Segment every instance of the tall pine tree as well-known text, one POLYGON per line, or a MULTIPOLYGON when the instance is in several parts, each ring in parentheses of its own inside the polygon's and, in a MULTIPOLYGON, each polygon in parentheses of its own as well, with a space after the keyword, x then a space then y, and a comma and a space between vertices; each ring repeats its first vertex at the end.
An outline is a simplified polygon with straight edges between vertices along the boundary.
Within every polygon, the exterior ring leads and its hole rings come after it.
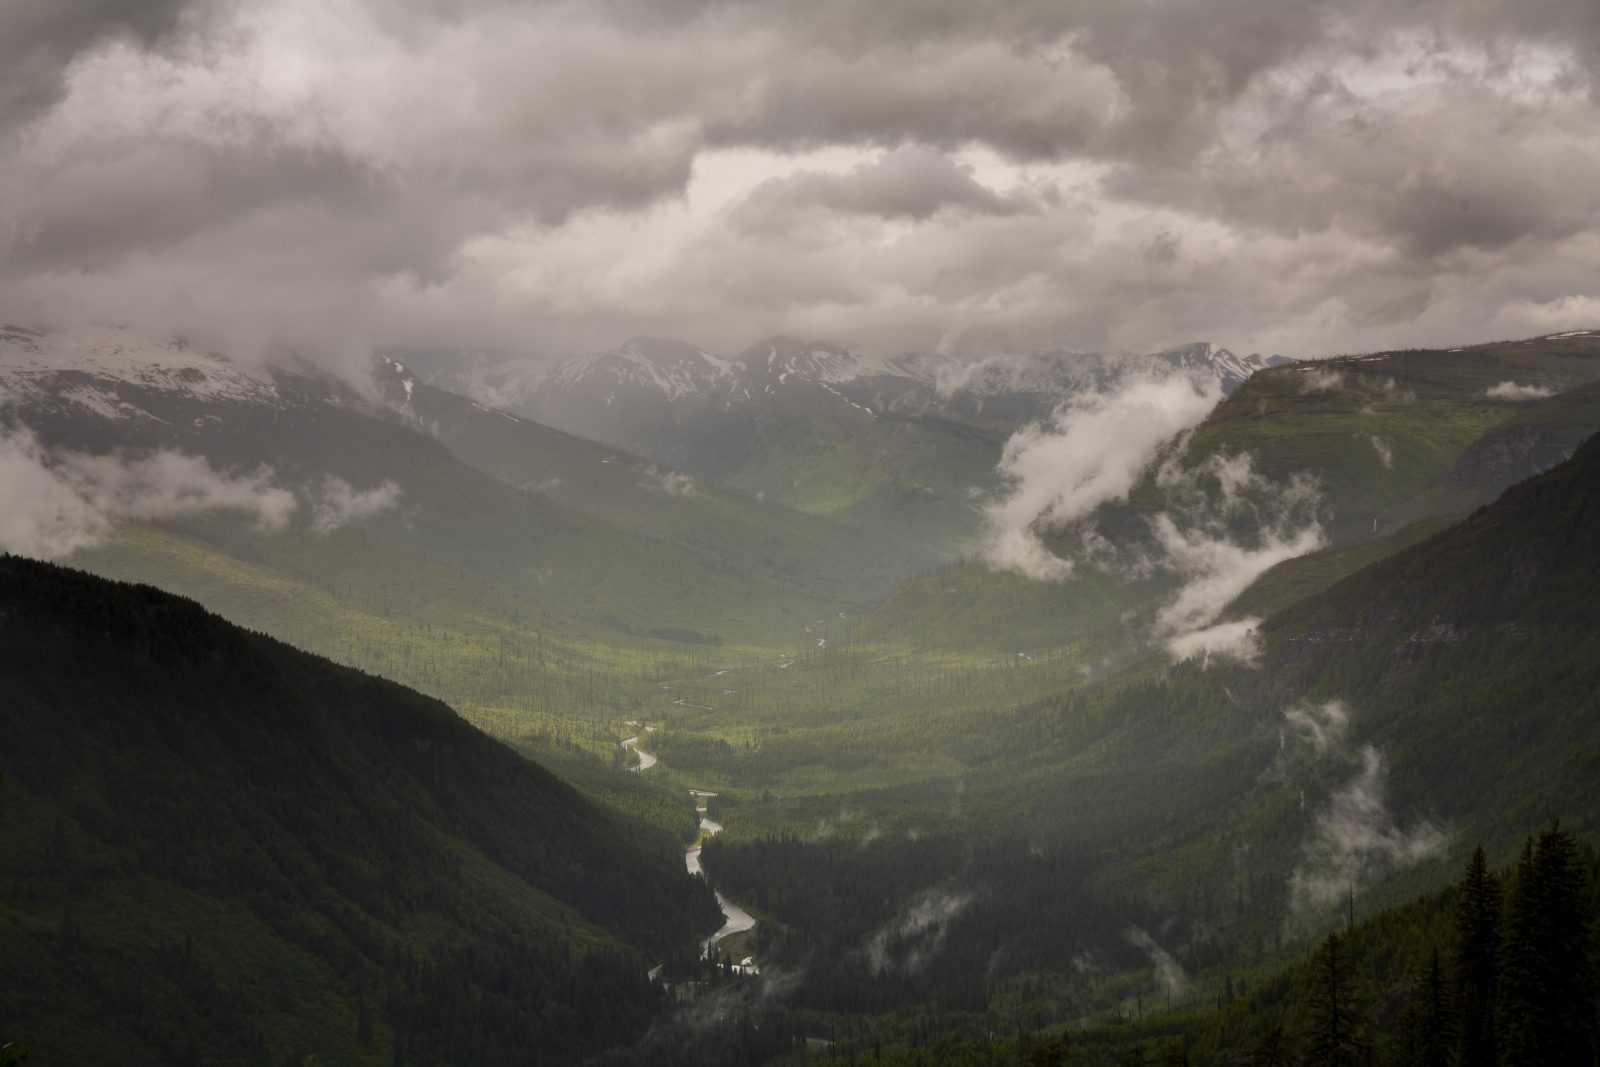
POLYGON ((1344 943, 1337 934, 1330 934, 1319 950, 1313 964, 1313 982, 1310 1000, 1310 1027, 1305 1044, 1305 1064, 1309 1067, 1356 1067, 1363 1062, 1362 1019, 1356 997, 1354 981, 1344 954, 1344 943))
POLYGON ((1592 1065, 1596 1047, 1595 981, 1590 959, 1590 926, 1585 904, 1588 876, 1579 859, 1577 840, 1555 824, 1526 845, 1507 896, 1506 926, 1498 1001, 1500 1062, 1508 1067, 1538 1067, 1549 1064, 1592 1065))
POLYGON ((1454 966, 1458 1011, 1457 1063, 1462 1067, 1496 1067, 1497 1046, 1495 1022, 1499 959, 1501 952, 1501 915, 1504 895, 1497 875, 1489 869, 1483 848, 1475 848, 1459 890, 1455 918, 1458 940, 1454 966))
POLYGON ((1455 1042, 1455 1012, 1437 952, 1432 955, 1429 971, 1402 1016, 1400 1030, 1401 1044, 1395 1062, 1403 1067, 1452 1067, 1455 1042))

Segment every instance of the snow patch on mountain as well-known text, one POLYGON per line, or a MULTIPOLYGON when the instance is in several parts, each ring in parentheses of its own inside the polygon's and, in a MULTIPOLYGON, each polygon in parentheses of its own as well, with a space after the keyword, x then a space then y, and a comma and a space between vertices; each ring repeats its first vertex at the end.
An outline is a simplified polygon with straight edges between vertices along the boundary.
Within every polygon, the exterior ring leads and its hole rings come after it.
POLYGON ((1036 396, 1063 399, 1089 388, 1102 388, 1132 372, 1177 370, 1218 379, 1229 393, 1258 370, 1290 361, 1281 357, 1241 356, 1206 341, 1146 355, 1107 356, 1057 346, 1024 353, 1001 353, 973 360, 959 360, 920 352, 878 356, 833 343, 776 337, 759 341, 727 363, 692 345, 660 339, 635 339, 618 350, 559 362, 536 384, 525 382, 523 400, 544 391, 597 392, 603 387, 612 400, 629 391, 642 391, 675 402, 691 398, 714 399, 733 406, 799 383, 849 390, 850 402, 862 407, 860 389, 868 382, 919 397, 923 406, 958 397, 1036 396))
POLYGON ((689 343, 663 338, 640 337, 632 339, 616 350, 581 357, 558 364, 535 386, 566 390, 595 387, 596 382, 610 388, 642 389, 661 394, 671 401, 702 395, 728 375, 728 363, 689 343))
POLYGON ((156 339, 116 326, 85 326, 49 332, 8 325, 0 327, 0 391, 15 400, 51 398, 78 406, 113 422, 151 416, 115 388, 119 385, 130 385, 149 392, 213 403, 279 405, 281 399, 275 382, 212 353, 198 351, 181 339, 156 339))

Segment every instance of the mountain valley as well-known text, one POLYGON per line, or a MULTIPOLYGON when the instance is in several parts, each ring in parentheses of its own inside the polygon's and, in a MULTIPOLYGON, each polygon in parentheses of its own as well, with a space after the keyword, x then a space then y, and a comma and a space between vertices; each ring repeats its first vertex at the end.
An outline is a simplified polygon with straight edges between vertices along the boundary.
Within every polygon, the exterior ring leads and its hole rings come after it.
MULTIPOLYGON (((963 1040, 1016 1058, 1018 1034, 1064 1025, 1100 1063, 1133 1041, 1220 1042, 1206 1013, 1225 987, 1266 984, 1342 915, 1371 920, 1449 882, 1478 843, 1498 865, 1550 819, 1593 841, 1600 738, 1574 709, 1594 694, 1600 334, 1257 367, 1240 383, 1184 365, 1066 384, 1048 409, 891 411, 834 350, 815 349, 728 410, 733 452, 765 459, 693 474, 447 391, 388 359, 364 382, 249 368, 112 330, 70 339, 15 329, 4 335, 8 459, 57 505, 31 535, 73 567, 186 595, 257 637, 159 595, 8 557, 11 678, 28 680, 13 713, 1 809, 23 970, 98 974, 99 1002, 51 985, 7 997, 50 1024, 29 1045, 88 1050, 131 1041, 141 1057, 231 1061, 315 1048, 349 1061, 449 1062, 450 999, 426 984, 440 1011, 407 1015, 406 954, 499 1012, 523 995, 494 975, 511 962, 449 953, 510 923, 524 972, 579 945, 589 977, 539 992, 540 1003, 582 1005, 605 983, 639 982, 628 1019, 603 1032, 546 1017, 572 1062, 702 1062, 691 1023, 643 974, 663 960, 674 996, 716 997, 728 1026, 761 1029, 759 1042, 718 1038, 720 1062, 783 1062, 809 1036, 857 1051, 963 1040), (182 842, 116 816, 118 796, 177 788, 159 777, 201 751, 216 780, 185 787, 211 796, 283 759, 315 760, 295 782, 327 781, 323 800, 238 792, 230 823, 274 812, 234 848, 278 850, 357 823, 423 835, 344 862, 325 849, 297 862, 296 924, 257 899, 251 878, 223 884, 161 852, 182 842), (1018 449, 1070 438, 1069 422, 1150 395, 1204 407, 1201 419, 1136 458, 1126 488, 1029 526, 1051 573, 991 555, 1003 502, 1036 487, 1018 449), (798 463, 831 439, 888 480, 838 476, 870 504, 825 507, 742 485, 762 463, 798 463), (697 854, 712 884, 756 919, 715 951, 752 971, 698 977, 687 949, 719 923, 702 881, 668 878, 699 838, 691 790, 718 832, 697 854), (906 541, 896 525, 919 521, 887 488, 915 460, 943 472, 939 509, 961 494, 967 533, 906 541), (460 897, 371 897, 400 854, 451 868, 460 897), (207 925, 150 918, 151 937, 124 941, 111 917, 204 898, 221 902, 207 925), (525 802, 544 806, 536 856, 573 856, 560 876, 504 842, 525 802), (458 749, 452 781, 389 761, 435 750, 409 715, 458 749), (105 666, 66 689, 53 684, 63 647, 94 641, 105 666), (248 1007, 282 984, 328 991, 323 1006, 248 1007), (304 707, 303 738, 241 715, 304 707), (142 999, 122 990, 134 965, 170 976, 142 999), (212 1013, 180 1031, 141 1027, 140 1016, 212 1013), (610 871, 672 901, 587 884, 610 871), (432 796, 428 826, 362 804, 416 807, 432 796), (349 945, 308 932, 364 915, 349 945), (96 1005, 115 1005, 111 1024, 66 1037, 96 1005), (254 656, 260 684, 206 665, 254 656), (475 781, 548 799, 471 798, 475 781), (240 970, 223 959, 248 942, 262 966, 240 970), (261 731, 300 755, 249 751, 261 731), (211 726, 178 708, 233 709, 211 726), (128 736, 122 716, 167 727, 128 736), (1013 1045, 983 1045, 998 1020, 1013 1045)), ((677 394, 685 423, 728 368, 677 394)))

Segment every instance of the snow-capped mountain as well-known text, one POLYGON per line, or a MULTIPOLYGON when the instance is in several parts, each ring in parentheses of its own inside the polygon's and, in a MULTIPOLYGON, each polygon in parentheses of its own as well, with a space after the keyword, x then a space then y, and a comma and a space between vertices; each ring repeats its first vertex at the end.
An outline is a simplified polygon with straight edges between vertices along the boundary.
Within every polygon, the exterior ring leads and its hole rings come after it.
POLYGON ((64 415, 79 412, 111 422, 170 422, 174 402, 226 406, 280 407, 284 401, 277 383, 267 374, 254 372, 215 354, 197 350, 181 339, 158 339, 115 326, 85 326, 63 331, 43 331, 10 325, 0 326, 0 400, 49 409, 64 415))
POLYGON ((778 336, 761 340, 728 361, 686 342, 663 338, 635 338, 613 351, 577 357, 543 368, 513 360, 494 368, 481 364, 455 368, 433 381, 482 401, 582 430, 581 412, 598 407, 617 412, 661 404, 737 408, 800 386, 821 387, 877 411, 924 414, 938 412, 970 415, 993 399, 1033 397, 1043 410, 1086 389, 1106 386, 1132 372, 1145 371, 1214 375, 1229 394, 1258 370, 1289 361, 1281 357, 1241 356, 1205 341, 1145 355, 1113 356, 1054 347, 964 361, 911 352, 879 358, 836 343, 778 336))
POLYGON ((1153 354, 1150 358, 1186 372, 1200 374, 1215 374, 1220 380, 1224 394, 1231 394, 1259 370, 1296 362, 1291 359, 1278 355, 1263 357, 1255 353, 1241 357, 1227 349, 1208 342, 1196 342, 1153 354))
POLYGON ((850 381, 859 377, 869 369, 862 356, 844 346, 825 342, 805 341, 784 337, 772 337, 756 343, 737 356, 729 367, 729 379, 723 390, 728 402, 735 403, 762 394, 771 394, 788 383, 832 384, 850 381))
MULTIPOLYGON (((877 355, 829 341, 777 336, 763 339, 727 360, 687 342, 655 337, 637 337, 617 349, 540 366, 530 361, 460 360, 430 382, 497 408, 626 450, 703 478, 733 479, 753 461, 773 473, 798 461, 792 456, 772 459, 777 440, 849 440, 876 419, 936 418, 1004 437, 1026 423, 1046 418, 1061 404, 1085 392, 1113 387, 1131 373, 1186 374, 1212 378, 1229 394, 1257 370, 1287 360, 1238 355, 1220 346, 1199 342, 1145 355, 1102 355, 1059 346, 966 360, 920 352, 877 355)), ((759 491, 783 494, 783 486, 751 482, 759 491)))
POLYGON ((730 366, 727 362, 689 343, 668 338, 635 337, 616 350, 582 357, 555 365, 538 384, 541 389, 553 392, 595 388, 651 391, 673 401, 707 395, 729 376, 730 366))

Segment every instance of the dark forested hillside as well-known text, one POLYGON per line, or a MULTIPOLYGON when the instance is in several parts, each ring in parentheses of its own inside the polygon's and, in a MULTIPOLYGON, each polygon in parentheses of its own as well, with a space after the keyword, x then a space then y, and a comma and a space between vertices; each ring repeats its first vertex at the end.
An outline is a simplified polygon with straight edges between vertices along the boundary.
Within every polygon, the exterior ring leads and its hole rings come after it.
POLYGON ((1600 438, 1592 438, 1561 466, 1517 486, 1454 527, 1358 573, 1266 622, 1268 657, 1254 689, 1256 701, 1338 697, 1352 701, 1351 738, 1383 747, 1395 769, 1395 790, 1404 800, 1426 803, 1447 817, 1474 820, 1481 835, 1503 848, 1526 826, 1560 813, 1585 833, 1598 828, 1592 805, 1572 806, 1600 782, 1600 672, 1600 438))
MULTIPOLYGON (((1144 1027, 1101 1036, 1107 1064, 1143 1041, 1147 1053, 1194 1027, 1194 1013, 1247 981, 1253 990, 1281 963, 1304 957, 1307 971, 1255 999, 1251 1024, 1205 1037, 1214 1063, 1237 1063, 1281 1021, 1297 1050, 1308 1035, 1310 954, 1327 932, 1445 883, 1479 841, 1492 865, 1511 864, 1526 834, 1556 818, 1586 839, 1600 829, 1593 800, 1600 784, 1600 438, 1554 469, 1516 486, 1475 514, 1293 602, 1263 624, 1259 662, 1143 662, 1115 677, 1029 706, 923 721, 928 752, 963 762, 959 789, 932 784, 835 798, 789 803, 788 826, 851 818, 858 830, 820 841, 739 831, 751 802, 723 798, 730 834, 704 853, 723 889, 764 914, 763 956, 801 972, 796 1003, 862 1018, 937 1004, 942 1017, 924 1034, 888 1029, 895 1043, 932 1041, 933 1063, 963 1054, 937 1043, 1053 1018, 1077 1027, 1146 1016, 1144 1027), (909 968, 888 949, 921 953, 909 968), (1030 847, 1004 845, 1020 828, 1030 847)), ((1411 1038, 1399 1018, 1435 947, 1452 952, 1434 904, 1385 919, 1347 947, 1362 973, 1372 1023, 1390 1051, 1411 1038)), ((977 1040, 974 1062, 1018 1062, 1018 1046, 977 1040)))
POLYGON ((615 822, 544 770, 475 731, 441 703, 228 625, 186 600, 8 556, 0 559, 0 936, 0 1036, 25 1044, 39 1064, 264 1062, 317 1053, 323 1062, 523 1063, 531 1046, 559 1063, 643 1033, 658 1000, 644 973, 655 957, 715 927, 719 918, 709 890, 684 872, 678 842, 615 822))
MULTIPOLYGON (((928 1038, 925 1048, 900 1048, 872 1058, 899 1067, 934 1062, 959 1067, 1063 1067, 1070 1063, 1087 1067, 1331 1067, 1480 1067, 1493 1064, 1586 1067, 1594 1062, 1600 1019, 1596 1014, 1595 922, 1600 916, 1596 853, 1554 824, 1526 840, 1519 862, 1498 872, 1476 849, 1458 883, 1425 894, 1322 938, 1295 960, 1251 982, 1227 980, 1205 1008, 1113 1018, 1040 1032, 953 1034, 928 1038)), ((846 1058, 871 1044, 857 1039, 845 1049, 846 1058)))

